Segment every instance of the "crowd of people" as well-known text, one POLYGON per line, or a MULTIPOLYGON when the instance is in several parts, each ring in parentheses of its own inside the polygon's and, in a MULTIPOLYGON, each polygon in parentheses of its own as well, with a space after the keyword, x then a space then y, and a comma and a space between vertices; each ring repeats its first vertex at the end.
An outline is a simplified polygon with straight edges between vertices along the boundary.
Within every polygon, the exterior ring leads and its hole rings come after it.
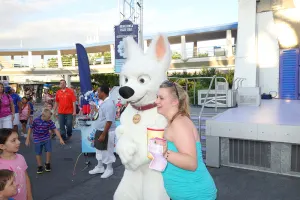
MULTIPOLYGON (((19 137, 26 137, 25 144, 28 147, 33 141, 37 164, 37 175, 45 172, 51 172, 51 161, 52 143, 51 138, 58 137, 60 144, 64 145, 67 141, 71 139, 74 126, 75 118, 78 113, 78 98, 75 89, 66 87, 66 80, 60 80, 60 88, 55 95, 51 95, 48 88, 45 88, 42 100, 43 102, 43 111, 34 119, 33 114, 34 110, 32 100, 26 97, 20 97, 13 88, 6 89, 0 82, 0 199, 11 199, 12 196, 14 200, 31 200, 32 198, 30 179, 26 171, 28 167, 24 157, 18 153, 20 146, 20 142, 19 137), (42 158, 43 149, 47 155, 43 165, 42 158), (20 124, 22 130, 17 130, 20 124)), ((99 106, 92 109, 99 113, 95 126, 97 130, 94 142, 97 164, 94 169, 89 171, 89 174, 93 174, 102 173, 101 178, 109 178, 113 173, 112 163, 116 160, 114 153, 114 136, 116 112, 116 108, 115 104, 109 97, 109 86, 102 86, 98 88, 97 93, 99 100, 99 106)))

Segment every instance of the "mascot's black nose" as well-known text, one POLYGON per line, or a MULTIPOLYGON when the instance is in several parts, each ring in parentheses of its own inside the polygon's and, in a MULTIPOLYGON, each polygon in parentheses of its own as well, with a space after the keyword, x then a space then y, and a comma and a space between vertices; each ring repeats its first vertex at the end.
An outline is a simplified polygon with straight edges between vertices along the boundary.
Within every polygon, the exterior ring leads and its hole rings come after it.
POLYGON ((134 95, 134 91, 131 87, 125 86, 123 88, 122 86, 119 90, 119 94, 125 99, 127 99, 134 95))

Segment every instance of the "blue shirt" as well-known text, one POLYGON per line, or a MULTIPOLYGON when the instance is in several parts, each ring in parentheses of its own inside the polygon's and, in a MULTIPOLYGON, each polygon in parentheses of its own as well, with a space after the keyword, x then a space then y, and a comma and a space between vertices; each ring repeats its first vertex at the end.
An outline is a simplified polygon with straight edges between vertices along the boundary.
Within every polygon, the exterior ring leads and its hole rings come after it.
POLYGON ((32 102, 28 101, 30 102, 28 102, 31 109, 30 115, 31 114, 32 116, 34 112, 34 108, 32 102))
POLYGON ((18 102, 21 102, 21 99, 19 95, 15 93, 11 94, 10 95, 13 100, 13 101, 15 108, 15 113, 18 113, 19 111, 18 102))
POLYGON ((8 200, 15 200, 12 198, 8 198, 8 200))
POLYGON ((33 135, 34 143, 37 143, 48 140, 50 139, 50 135, 49 131, 52 130, 56 129, 56 127, 53 121, 52 120, 46 121, 42 120, 40 115, 40 117, 36 118, 30 126, 30 127, 33 131, 33 135))

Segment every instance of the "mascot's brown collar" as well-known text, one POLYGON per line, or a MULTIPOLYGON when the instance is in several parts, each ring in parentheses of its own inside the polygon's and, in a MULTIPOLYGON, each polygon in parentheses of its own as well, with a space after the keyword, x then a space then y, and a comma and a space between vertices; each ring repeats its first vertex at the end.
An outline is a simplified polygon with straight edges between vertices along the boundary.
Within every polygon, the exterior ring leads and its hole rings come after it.
POLYGON ((152 104, 145 105, 143 106, 139 106, 131 105, 133 108, 139 111, 143 111, 151 109, 157 106, 156 103, 152 103, 152 104))

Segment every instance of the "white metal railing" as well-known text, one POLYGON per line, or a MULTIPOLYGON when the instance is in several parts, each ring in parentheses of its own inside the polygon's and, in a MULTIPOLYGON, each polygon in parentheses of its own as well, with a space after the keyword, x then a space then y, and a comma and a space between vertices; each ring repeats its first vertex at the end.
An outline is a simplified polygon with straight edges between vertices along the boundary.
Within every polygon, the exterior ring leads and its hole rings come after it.
MULTIPOLYGON (((207 47, 198 47, 186 48, 185 55, 185 59, 187 60, 191 58, 205 58, 212 57, 227 56, 228 51, 227 46, 219 46, 215 47, 213 46, 209 46, 207 47)), ((60 66, 58 62, 57 56, 55 56, 51 59, 47 60, 41 59, 41 62, 39 63, 34 64, 33 67, 38 68, 57 68, 60 66)), ((0 62, 4 68, 11 68, 9 67, 15 68, 13 67, 18 68, 29 67, 27 63, 27 62, 18 61, 14 60, 6 60, 0 56, 0 62)), ((112 57, 106 56, 103 56, 99 57, 94 57, 93 56, 94 60, 90 60, 90 65, 110 64, 112 63, 111 58, 112 60, 112 57)), ((71 67, 78 66, 78 60, 73 58, 72 61, 68 60, 62 60, 61 66, 65 67, 71 67)), ((178 60, 183 59, 182 52, 174 50, 173 49, 172 60, 178 60), (176 52, 176 55, 173 54, 176 52)), ((235 46, 232 46, 233 55, 235 51, 235 46)))
MULTIPOLYGON (((209 46, 207 47, 198 47, 186 48, 185 54, 186 58, 202 58, 211 57, 226 56, 228 55, 228 51, 227 46, 209 46)), ((181 55, 181 51, 179 50, 173 50, 172 58, 173 60, 182 59, 183 57, 183 55, 181 55)), ((233 56, 235 53, 235 46, 232 46, 232 50, 233 56)))
MULTIPOLYGON (((211 57, 226 56, 228 51, 226 46, 219 46, 217 47, 211 46, 207 47, 198 47, 186 48, 185 55, 185 57, 187 60, 191 58, 206 58, 211 57)), ((41 62, 37 63, 34 64, 33 67, 38 68, 57 68, 61 65, 58 62, 57 56, 52 57, 48 60, 41 59, 41 62)), ((0 56, 0 61, 1 65, 5 68, 24 68, 29 67, 27 63, 27 62, 18 61, 14 60, 6 60, 0 56)), ((106 56, 102 56, 100 57, 94 58, 94 60, 90 60, 90 65, 112 64, 111 58, 112 60, 112 57, 106 56)), ((71 67, 78 66, 78 60, 73 58, 72 61, 68 60, 62 60, 61 66, 65 67, 71 67)), ((178 60, 183 59, 183 56, 182 56, 180 51, 176 51, 174 49, 172 56, 172 60, 178 60), (173 56, 175 52, 177 56, 173 56)), ((233 45, 233 53, 235 47, 233 45)))
POLYGON ((240 87, 242 87, 242 84, 245 79, 246 81, 246 78, 242 78, 238 77, 236 78, 235 78, 232 85, 232 89, 235 90, 236 90, 240 87))
MULTIPOLYGON (((200 137, 201 139, 201 119, 203 112, 204 108, 206 105, 208 96, 211 90, 213 83, 215 83, 215 101, 217 101, 217 96, 219 90, 217 86, 218 84, 218 79, 220 79, 222 80, 228 85, 226 78, 222 77, 218 77, 215 75, 211 77, 192 77, 188 78, 176 77, 169 77, 169 79, 176 79, 175 83, 176 82, 183 79, 185 80, 185 89, 187 92, 188 88, 188 80, 193 80, 194 86, 193 84, 194 96, 194 105, 196 101, 196 86, 197 80, 204 79, 211 79, 210 84, 205 97, 204 102, 202 105, 200 112, 198 116, 198 129, 200 137)), ((228 88, 227 86, 225 90, 226 99, 226 104, 228 100, 228 88)), ((217 102, 215 104, 215 112, 217 112, 218 106, 217 102)))

